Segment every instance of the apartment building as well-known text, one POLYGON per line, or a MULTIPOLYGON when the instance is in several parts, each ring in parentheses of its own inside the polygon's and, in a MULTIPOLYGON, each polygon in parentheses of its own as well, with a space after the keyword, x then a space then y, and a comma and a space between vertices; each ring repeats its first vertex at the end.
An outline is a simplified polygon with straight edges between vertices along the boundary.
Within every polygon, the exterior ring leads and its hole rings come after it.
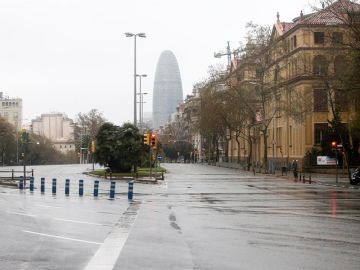
POLYGON ((3 92, 0 92, 0 117, 4 118, 6 120, 17 128, 17 130, 21 130, 22 126, 22 99, 20 98, 10 98, 5 96, 3 92))
MULTIPOLYGON (((331 5, 308 15, 302 13, 291 22, 282 22, 278 13, 276 22, 273 26, 270 43, 266 52, 267 59, 266 64, 260 73, 256 65, 249 65, 244 58, 238 63, 234 63, 232 67, 232 83, 242 84, 251 83, 271 90, 273 96, 268 98, 265 110, 257 116, 260 120, 248 126, 252 135, 252 144, 241 140, 240 145, 232 138, 230 145, 229 157, 234 158, 239 157, 244 160, 247 154, 252 151, 252 163, 261 163, 264 155, 264 147, 267 147, 267 156, 270 161, 278 164, 287 164, 296 159, 301 163, 305 155, 314 148, 320 148, 323 138, 324 131, 328 128, 328 120, 333 118, 332 111, 330 107, 329 98, 337 102, 342 102, 341 92, 333 91, 330 95, 326 88, 330 82, 327 78, 335 76, 345 68, 348 48, 345 44, 351 43, 352 36, 348 33, 348 28, 340 18, 354 14, 354 18, 359 18, 360 6, 347 0, 339 0, 331 5), (258 126, 268 120, 266 144, 258 126), (285 103, 287 111, 278 108, 285 103), (346 10, 347 14, 335 13, 346 10)), ((343 109, 341 113, 341 120, 345 125, 350 119, 349 107, 343 104, 343 109)))
POLYGON ((64 153, 71 151, 75 151, 74 132, 74 126, 73 120, 69 119, 68 117, 61 113, 51 113, 47 114, 43 114, 35 120, 32 120, 32 124, 31 128, 33 133, 43 136, 51 140, 54 147, 58 150, 64 153))

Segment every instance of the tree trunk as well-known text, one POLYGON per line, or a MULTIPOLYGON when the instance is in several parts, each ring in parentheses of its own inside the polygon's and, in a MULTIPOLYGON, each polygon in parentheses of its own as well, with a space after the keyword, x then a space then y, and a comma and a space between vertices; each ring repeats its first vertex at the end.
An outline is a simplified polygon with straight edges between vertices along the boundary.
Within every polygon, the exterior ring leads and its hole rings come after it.
POLYGON ((237 148, 237 163, 240 164, 240 145, 239 136, 236 136, 237 148))
POLYGON ((265 173, 269 172, 268 171, 268 160, 267 156, 268 154, 267 150, 268 152, 267 146, 268 148, 267 137, 267 128, 263 130, 262 130, 264 142, 264 158, 263 156, 264 163, 265 173))
POLYGON ((251 161, 252 159, 252 154, 253 146, 252 148, 253 142, 253 141, 250 135, 249 138, 249 153, 247 159, 247 170, 250 171, 251 164, 252 165, 253 165, 251 161))
POLYGON ((215 140, 216 151, 216 155, 215 160, 217 162, 219 162, 219 155, 220 157, 219 150, 219 141, 217 137, 215 140))

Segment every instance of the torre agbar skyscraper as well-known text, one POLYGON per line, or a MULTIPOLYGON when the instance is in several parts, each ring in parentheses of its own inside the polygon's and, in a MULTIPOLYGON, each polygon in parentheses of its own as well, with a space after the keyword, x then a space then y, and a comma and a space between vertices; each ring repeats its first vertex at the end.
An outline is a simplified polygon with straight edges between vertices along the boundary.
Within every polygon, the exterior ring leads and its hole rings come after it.
POLYGON ((153 94, 153 128, 158 130, 160 126, 164 126, 169 120, 172 113, 176 112, 176 108, 183 99, 183 95, 181 78, 177 60, 173 52, 167 50, 162 52, 159 58, 156 69, 155 76, 153 94))

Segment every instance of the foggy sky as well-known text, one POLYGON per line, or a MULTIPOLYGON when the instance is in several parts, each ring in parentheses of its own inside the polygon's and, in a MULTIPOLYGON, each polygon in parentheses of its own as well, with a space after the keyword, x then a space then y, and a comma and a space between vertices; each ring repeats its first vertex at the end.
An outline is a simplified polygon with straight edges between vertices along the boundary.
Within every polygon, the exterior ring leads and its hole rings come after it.
POLYGON ((291 1, 281 0, 254 0, 250 1, 230 0, 202 0, 186 1, 164 0, 134 0, 130 1, 108 0, 0 0, 0 91, 11 97, 19 97, 23 99, 23 118, 28 122, 43 113, 54 112, 63 112, 73 119, 78 112, 87 112, 94 107, 102 112, 106 118, 116 124, 133 120, 133 38, 124 37, 125 32, 146 32, 147 39, 137 39, 137 73, 149 75, 142 80, 142 91, 150 93, 145 97, 144 112, 151 111, 153 83, 157 61, 162 51, 168 49, 173 51, 178 61, 182 79, 184 96, 191 93, 193 84, 206 77, 208 66, 219 63, 226 64, 226 57, 219 59, 213 58, 214 52, 225 51, 227 41, 231 41, 231 48, 237 48, 245 35, 245 23, 251 21, 261 24, 272 25, 276 20, 276 12, 280 11, 280 21, 290 21, 299 15, 301 10, 308 14, 316 1, 306 0, 291 1))

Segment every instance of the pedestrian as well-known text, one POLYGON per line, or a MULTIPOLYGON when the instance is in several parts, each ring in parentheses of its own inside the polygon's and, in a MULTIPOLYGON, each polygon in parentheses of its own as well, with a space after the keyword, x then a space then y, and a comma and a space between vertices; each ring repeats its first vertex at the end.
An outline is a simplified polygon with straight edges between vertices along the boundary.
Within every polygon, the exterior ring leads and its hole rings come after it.
POLYGON ((298 179, 298 165, 297 160, 293 160, 292 167, 293 169, 294 181, 297 181, 298 179))

